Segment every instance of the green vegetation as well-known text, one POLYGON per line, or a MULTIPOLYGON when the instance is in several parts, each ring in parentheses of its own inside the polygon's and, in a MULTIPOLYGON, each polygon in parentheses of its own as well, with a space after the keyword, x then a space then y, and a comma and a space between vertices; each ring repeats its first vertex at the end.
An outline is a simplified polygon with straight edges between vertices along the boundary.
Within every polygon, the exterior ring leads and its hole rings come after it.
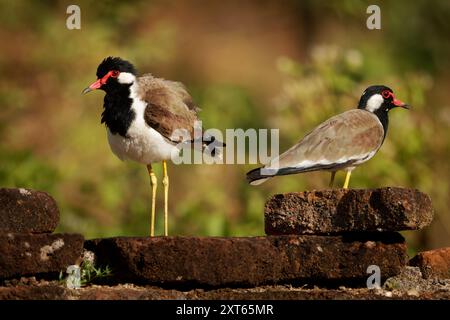
MULTIPOLYGON (((414 249, 450 245, 449 189, 450 125, 449 58, 450 1, 385 1, 382 6, 382 31, 369 31, 365 26, 367 1, 273 1, 227 2, 175 1, 151 2, 79 1, 82 15, 81 30, 67 30, 65 25, 67 2, 31 1, 1 1, 0 27, 0 132, 3 138, 0 147, 0 186, 27 187, 48 191, 57 199, 61 210, 61 223, 58 231, 83 233, 87 238, 107 236, 148 234, 150 189, 145 167, 134 163, 122 163, 110 152, 100 118, 103 94, 80 95, 81 90, 94 80, 97 65, 104 56, 116 55, 133 61, 140 71, 184 82, 202 110, 201 117, 205 127, 225 128, 280 128, 280 152, 294 143, 321 121, 336 113, 355 107, 361 93, 369 84, 385 84, 391 87, 399 98, 413 105, 412 111, 393 110, 387 139, 380 152, 369 162, 353 172, 351 187, 366 188, 392 185, 417 188, 431 195, 436 211, 434 226, 419 233, 404 233, 414 249)), ((278 178, 259 187, 249 187, 245 180, 245 172, 256 165, 171 165, 169 169, 171 180, 170 230, 172 234, 193 235, 263 235, 263 205, 268 196, 276 193, 326 187, 329 177, 325 172, 278 178)), ((162 234, 162 185, 158 192, 158 233, 162 234)), ((161 168, 155 164, 157 175, 161 178, 161 168)), ((342 183, 343 174, 337 176, 337 183, 342 183)))
POLYGON ((81 286, 85 286, 92 283, 97 280, 112 276, 112 270, 107 266, 104 268, 95 268, 95 267, 91 262, 85 261, 82 263, 81 270, 81 286))
MULTIPOLYGON (((81 287, 83 287, 94 283, 99 280, 107 278, 112 276, 112 270, 107 266, 103 268, 102 267, 96 268, 92 262, 88 261, 83 261, 80 267, 80 283, 81 287)), ((65 285, 67 277, 65 277, 63 272, 61 271, 59 275, 59 282, 65 285)))

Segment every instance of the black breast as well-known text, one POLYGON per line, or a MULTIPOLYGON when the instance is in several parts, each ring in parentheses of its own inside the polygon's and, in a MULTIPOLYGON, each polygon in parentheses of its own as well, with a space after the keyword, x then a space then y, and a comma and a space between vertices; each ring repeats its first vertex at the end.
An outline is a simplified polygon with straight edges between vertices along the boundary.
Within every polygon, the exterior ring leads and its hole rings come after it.
POLYGON ((382 107, 375 111, 374 114, 377 116, 381 123, 383 127, 384 135, 383 140, 383 142, 385 138, 387 133, 389 120, 388 117, 388 112, 386 108, 382 107))
POLYGON ((113 134, 119 134, 124 137, 126 137, 129 128, 131 124, 135 117, 135 113, 131 108, 133 101, 129 96, 129 87, 127 90, 123 90, 112 93, 107 93, 104 98, 104 110, 101 117, 101 123, 105 123, 106 125, 113 134))

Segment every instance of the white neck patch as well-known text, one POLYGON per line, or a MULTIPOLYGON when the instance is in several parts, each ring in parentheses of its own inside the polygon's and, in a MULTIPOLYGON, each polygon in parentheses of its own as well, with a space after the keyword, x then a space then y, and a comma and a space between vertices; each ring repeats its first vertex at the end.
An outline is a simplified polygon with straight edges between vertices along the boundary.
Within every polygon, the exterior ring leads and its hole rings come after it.
POLYGON ((136 77, 131 73, 125 72, 120 72, 120 73, 117 79, 118 79, 118 82, 122 84, 131 84, 135 81, 136 77))
POLYGON ((379 94, 373 94, 368 100, 366 104, 365 108, 367 111, 374 112, 380 108, 384 102, 384 101, 383 97, 379 94))

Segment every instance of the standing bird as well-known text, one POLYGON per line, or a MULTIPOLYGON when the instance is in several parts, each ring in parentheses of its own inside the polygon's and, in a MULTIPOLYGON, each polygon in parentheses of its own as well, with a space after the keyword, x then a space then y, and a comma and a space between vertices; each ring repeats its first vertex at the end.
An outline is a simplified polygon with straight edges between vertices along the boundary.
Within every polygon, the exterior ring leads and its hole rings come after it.
MULTIPOLYGON (((107 57, 99 65, 96 72, 97 80, 84 90, 84 94, 96 89, 100 89, 106 92, 104 99, 104 108, 101 118, 101 123, 105 123, 107 130, 108 141, 113 153, 122 160, 129 159, 146 165, 148 172, 152 191, 150 235, 154 237, 155 215, 155 203, 157 184, 157 179, 152 168, 152 163, 162 162, 163 166, 164 206, 164 234, 168 236, 168 200, 169 180, 166 161, 178 153, 180 144, 194 142, 194 126, 198 119, 197 114, 199 110, 194 104, 191 97, 182 83, 170 81, 154 77, 148 73, 138 78, 134 65, 118 57, 107 57), (180 131, 188 134, 179 136, 180 131)), ((202 137, 202 147, 208 147, 215 139, 204 141, 202 137)))
POLYGON ((383 144, 388 128, 388 112, 395 107, 410 109, 408 105, 395 98, 393 91, 388 87, 381 85, 375 85, 366 89, 360 99, 357 109, 344 112, 329 119, 322 123, 295 145, 263 167, 255 169, 247 173, 247 179, 251 185, 258 185, 270 178, 276 176, 323 170, 331 171, 330 187, 332 187, 336 171, 343 170, 347 172, 343 188, 348 188, 352 170, 357 166, 371 159, 383 144))

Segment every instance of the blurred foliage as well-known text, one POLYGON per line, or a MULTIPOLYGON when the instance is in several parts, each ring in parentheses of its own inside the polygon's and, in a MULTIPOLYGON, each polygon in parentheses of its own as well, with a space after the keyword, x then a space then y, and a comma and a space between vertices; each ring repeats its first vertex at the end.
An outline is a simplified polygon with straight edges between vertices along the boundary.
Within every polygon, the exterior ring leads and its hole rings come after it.
MULTIPOLYGON (((81 90, 94 80, 96 67, 104 56, 116 55, 133 61, 140 71, 185 82, 200 108, 204 127, 225 128, 279 128, 282 152, 329 116, 355 107, 363 90, 371 84, 385 84, 391 87, 399 98, 413 105, 413 111, 395 110, 391 113, 389 133, 381 150, 374 158, 353 173, 351 186, 361 188, 393 185, 417 188, 430 194, 436 209, 436 217, 432 227, 424 231, 405 233, 413 250, 450 244, 449 192, 450 120, 449 65, 450 1, 385 1, 382 6, 382 31, 369 31, 365 26, 367 1, 228 1, 132 1, 78 1, 82 16, 82 30, 68 30, 65 26, 67 1, 0 1, 0 73, 0 132, 3 138, 0 148, 0 186, 27 187, 49 191, 57 200, 62 211, 59 231, 83 233, 87 237, 148 234, 150 190, 145 168, 141 165, 121 162, 110 153, 100 118, 103 94, 80 95, 81 90)), ((247 186, 244 173, 255 165, 172 165, 169 170, 171 185, 170 229, 172 234, 197 235, 263 235, 263 208, 265 200, 274 193, 327 187, 329 176, 324 172, 277 178, 257 188, 247 186)), ((162 185, 158 193, 158 213, 162 211, 162 185)), ((158 216, 157 232, 162 233, 162 215, 158 216)), ((155 164, 159 177, 162 170, 155 164)), ((342 173, 336 183, 342 183, 342 173)))

